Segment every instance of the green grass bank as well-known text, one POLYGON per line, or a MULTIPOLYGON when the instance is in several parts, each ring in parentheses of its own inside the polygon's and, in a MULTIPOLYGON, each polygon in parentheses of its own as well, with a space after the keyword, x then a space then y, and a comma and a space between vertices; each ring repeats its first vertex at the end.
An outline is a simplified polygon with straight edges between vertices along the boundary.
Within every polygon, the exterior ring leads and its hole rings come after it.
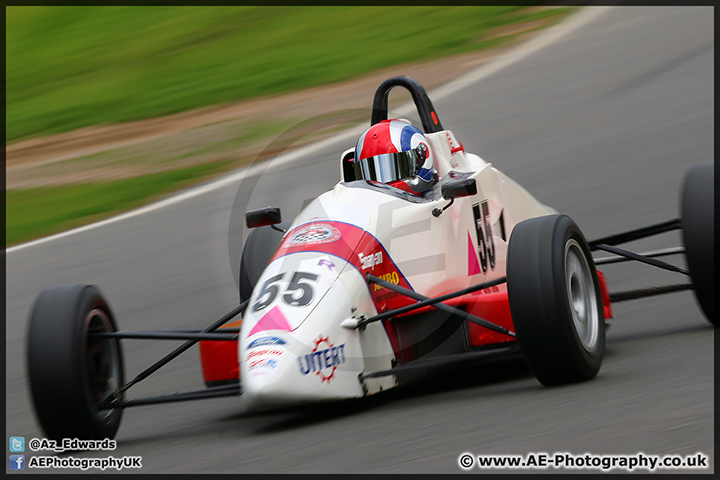
POLYGON ((6 94, 6 141, 73 130, 85 126, 116 123, 165 115, 223 102, 230 102, 336 82, 392 65, 485 48, 495 42, 484 38, 494 28, 558 15, 559 10, 530 10, 526 7, 473 6, 469 7, 178 7, 155 6, 125 7, 50 6, 34 7, 19 6, 6 8, 6 94))
MULTIPOLYGON (((513 25, 562 18, 575 8, 491 7, 153 7, 15 6, 6 8, 6 142, 10 142, 104 124, 113 124, 171 114, 205 106, 282 93, 341 81, 400 63, 428 60, 493 47, 513 36, 513 25)), ((229 160, 208 163, 119 180, 7 191, 6 198, 6 247, 97 221, 142 205, 236 167, 229 160)), ((225 150, 228 139, 222 137, 188 149, 193 155, 225 150)), ((184 155, 168 153, 168 162, 181 161, 184 155)), ((137 162, 143 159, 130 156, 112 162, 137 162)), ((118 156, 122 150, 98 154, 118 156)), ((245 139, 231 140, 241 146, 245 139)))

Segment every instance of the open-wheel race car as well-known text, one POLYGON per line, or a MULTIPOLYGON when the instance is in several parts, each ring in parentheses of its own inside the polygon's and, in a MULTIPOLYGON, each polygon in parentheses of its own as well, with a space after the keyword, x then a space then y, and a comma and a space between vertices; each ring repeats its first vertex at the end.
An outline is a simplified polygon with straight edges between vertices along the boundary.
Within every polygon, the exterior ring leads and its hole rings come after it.
POLYGON ((606 323, 613 302, 692 289, 705 317, 715 325, 714 297, 713 164, 689 169, 681 191, 680 218, 588 241, 572 219, 535 200, 525 189, 476 155, 466 152, 461 141, 444 129, 422 85, 408 77, 390 77, 375 92, 370 128, 354 147, 341 154, 341 181, 307 205, 291 224, 283 224, 279 208, 269 207, 245 213, 250 233, 243 249, 239 278, 240 305, 203 330, 119 331, 111 308, 95 285, 71 285, 47 289, 40 294, 31 309, 27 351, 28 372, 36 415, 48 438, 114 438, 126 407, 236 395, 247 410, 370 396, 416 378, 420 371, 484 359, 521 356, 542 385, 558 385, 595 378, 604 356, 606 323), (148 398, 127 398, 129 389, 198 343, 205 386, 197 390, 148 398), (596 264, 634 260, 689 276, 687 283, 610 293, 596 264), (124 375, 121 339, 184 340, 183 344, 127 382, 124 375), (398 85, 410 91, 424 131, 403 120, 388 119, 388 95, 398 85), (635 254, 616 245, 680 228, 684 246, 635 254), (687 269, 658 260, 660 256, 685 252, 687 269), (590 252, 600 249, 615 255, 595 260, 590 252))

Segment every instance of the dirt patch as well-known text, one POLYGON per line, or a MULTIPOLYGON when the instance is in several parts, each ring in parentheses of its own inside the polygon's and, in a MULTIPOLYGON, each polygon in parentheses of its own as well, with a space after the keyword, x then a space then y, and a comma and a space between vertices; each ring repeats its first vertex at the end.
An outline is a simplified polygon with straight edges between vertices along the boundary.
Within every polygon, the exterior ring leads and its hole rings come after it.
MULTIPOLYGON (((299 146, 331 134, 333 125, 343 126, 368 120, 374 91, 383 80, 394 75, 408 75, 416 79, 429 91, 456 78, 505 53, 514 46, 538 33, 535 29, 557 20, 549 19, 513 25, 493 32, 491 38, 517 35, 500 47, 422 63, 394 66, 345 82, 274 96, 204 108, 163 117, 115 125, 89 127, 62 134, 20 141, 6 146, 6 189, 16 189, 122 178, 205 163, 233 160, 227 169, 236 168, 255 159, 279 134, 298 123, 307 122, 304 128, 295 128, 285 141, 299 146)), ((391 97, 391 107, 408 100, 409 96, 404 93, 391 97)), ((273 151, 264 151, 265 156, 273 155, 273 151)))
POLYGON ((483 37, 483 40, 489 40, 517 34, 540 28, 547 23, 545 19, 540 19, 534 21, 518 24, 505 25, 491 30, 483 37))

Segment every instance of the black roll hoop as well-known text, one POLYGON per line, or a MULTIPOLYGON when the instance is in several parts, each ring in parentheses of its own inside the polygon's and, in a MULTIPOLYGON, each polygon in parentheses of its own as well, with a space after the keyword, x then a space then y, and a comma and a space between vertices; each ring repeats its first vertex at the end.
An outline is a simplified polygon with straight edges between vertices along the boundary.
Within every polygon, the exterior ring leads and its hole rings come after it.
POLYGON ((390 91, 397 86, 401 86, 407 89, 411 94, 421 120, 423 127, 425 133, 435 133, 443 130, 441 123, 429 98, 423 86, 413 78, 406 76, 395 76, 384 81, 376 90, 373 101, 373 106, 371 118, 371 126, 388 119, 388 99, 390 91))

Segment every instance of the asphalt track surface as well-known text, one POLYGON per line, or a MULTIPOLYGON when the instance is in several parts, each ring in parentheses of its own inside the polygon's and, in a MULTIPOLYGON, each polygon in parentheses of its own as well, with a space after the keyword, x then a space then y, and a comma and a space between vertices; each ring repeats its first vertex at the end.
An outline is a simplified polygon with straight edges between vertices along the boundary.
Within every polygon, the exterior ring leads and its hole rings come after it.
MULTIPOLYGON (((515 454, 569 452, 575 454, 704 454, 711 458, 708 473, 714 472, 714 331, 700 312, 690 291, 637 301, 615 304, 603 367, 595 381, 555 388, 543 388, 520 362, 445 373, 413 388, 388 392, 365 400, 303 410, 251 415, 241 412, 235 398, 132 408, 125 412, 116 451, 75 453, 75 457, 142 455, 143 473, 460 473, 459 454, 515 454)), ((614 7, 551 45, 447 97, 433 102, 445 127, 452 129, 468 150, 477 153, 524 186, 541 201, 574 218, 588 239, 677 217, 679 190, 685 169, 713 160, 713 12, 711 7, 614 7)), ((331 144, 276 171, 242 181, 148 213, 7 254, 6 436, 43 437, 31 408, 24 361, 27 316, 33 299, 43 288, 66 283, 97 283, 109 299, 123 330, 204 327, 237 304, 236 273, 244 232, 241 225, 245 208, 279 204, 288 220, 299 212, 302 202, 330 188, 338 181, 338 155, 353 142, 331 144)), ((196 389, 202 383, 196 347, 130 391, 133 397, 196 389)), ((636 263, 602 267, 612 291, 686 281, 681 276, 636 263)), ((125 341, 126 376, 133 375, 175 347, 175 342, 125 341)), ((678 232, 628 245, 639 250, 679 245, 678 232)), ((373 92, 368 91, 368 113, 373 92)))

